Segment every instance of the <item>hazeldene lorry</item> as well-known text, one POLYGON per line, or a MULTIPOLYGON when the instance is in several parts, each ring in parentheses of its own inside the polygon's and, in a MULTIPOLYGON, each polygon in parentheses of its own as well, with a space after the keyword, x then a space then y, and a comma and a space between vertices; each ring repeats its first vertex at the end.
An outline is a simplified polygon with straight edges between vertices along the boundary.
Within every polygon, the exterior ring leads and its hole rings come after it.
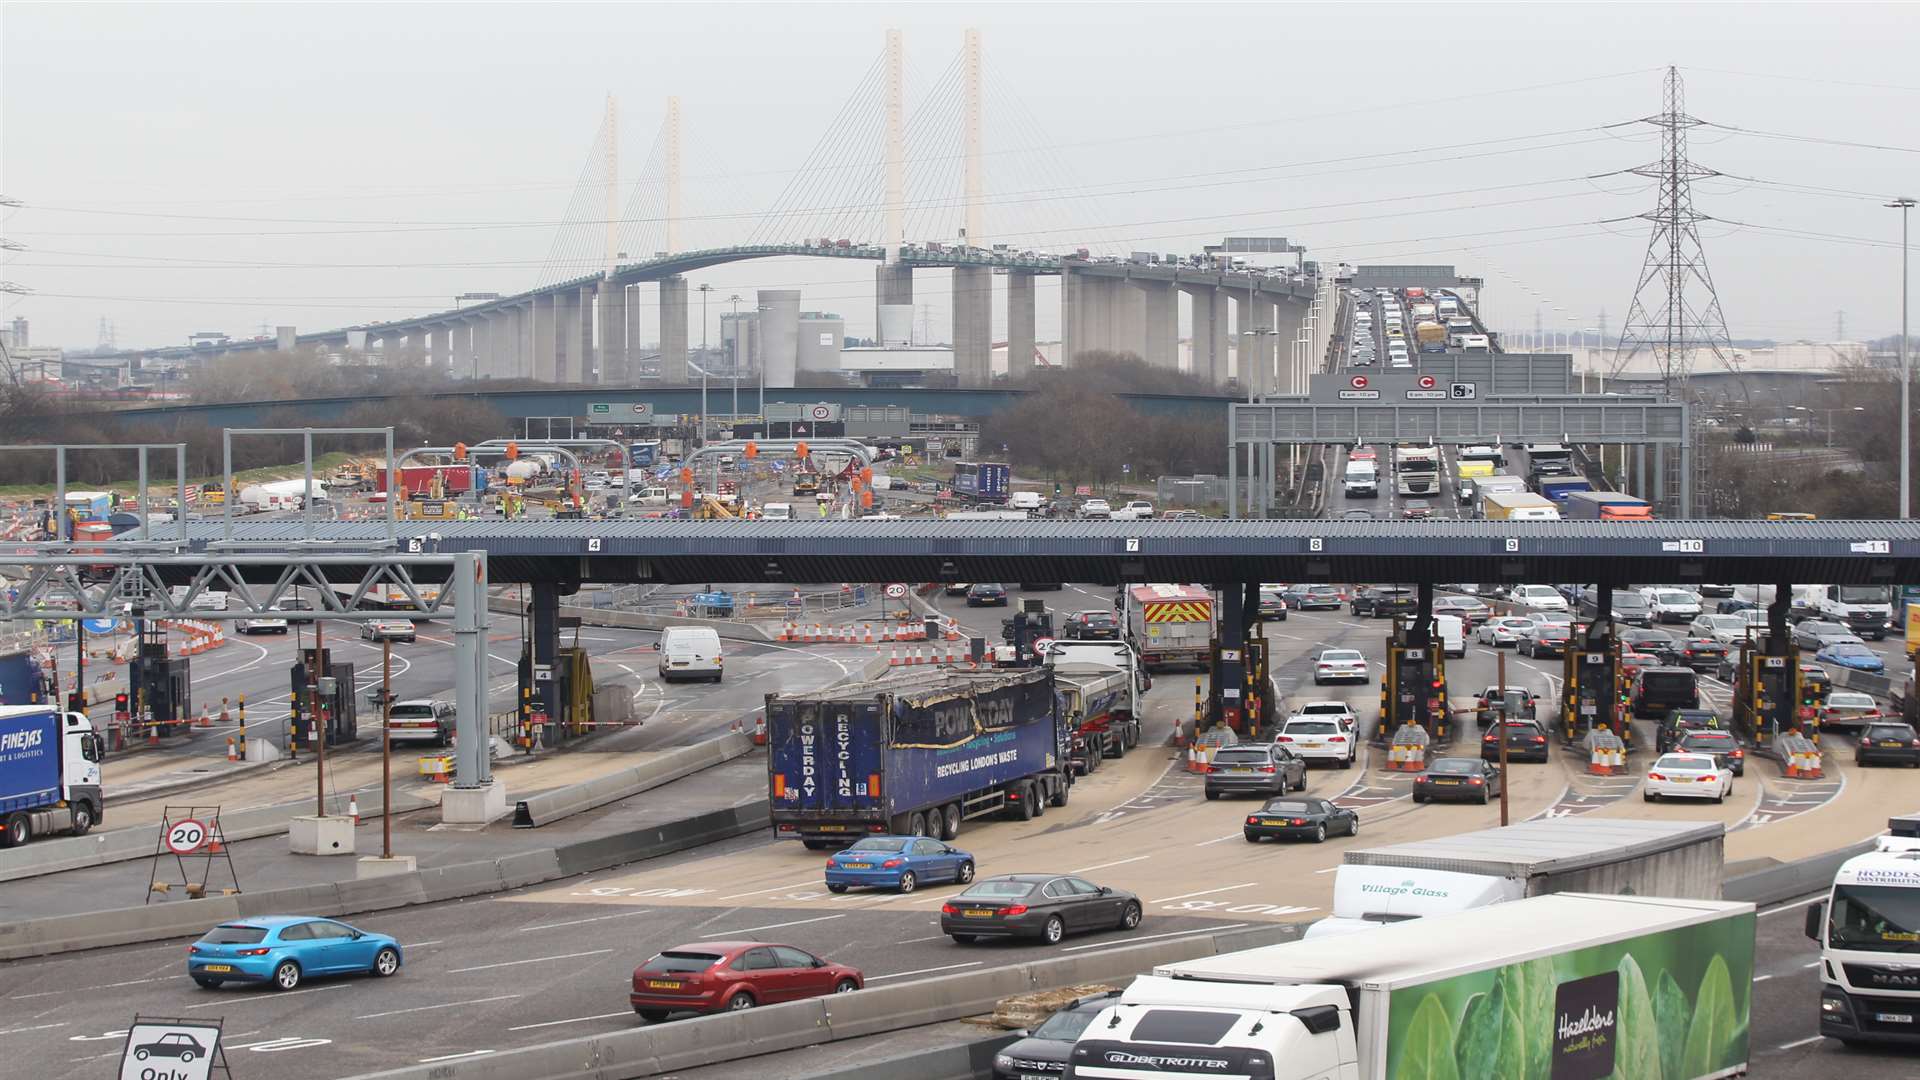
POLYGON ((85 834, 104 817, 100 769, 105 745, 85 715, 41 704, 0 707, 0 847, 19 846, 37 835, 61 831, 77 836, 85 834))
POLYGON ((771 816, 777 838, 802 840, 810 850, 840 847, 863 835, 884 833, 954 839, 965 819, 996 815, 1024 820, 1041 815, 1047 805, 1066 806, 1072 777, 1068 754, 1071 745, 1051 670, 1039 667, 1015 671, 966 672, 945 668, 901 674, 794 695, 769 694, 765 700, 771 816))
POLYGON ((1392 926, 1349 938, 1292 942, 1159 966, 1133 983, 1093 1019, 1073 1046, 1065 1075, 1080 1080, 1179 1080, 1226 1076, 1267 1080, 1411 1080, 1415 1078, 1639 1078, 1696 1080, 1747 1072, 1755 933, 1754 905, 1716 901, 1562 893, 1392 926))
POLYGON ((1716 900, 1722 897, 1725 828, 1721 823, 1591 818, 1544 819, 1432 839, 1349 850, 1335 872, 1332 915, 1307 927, 1306 939, 1356 933, 1385 925, 1561 892, 1595 892, 1716 900))
POLYGON ((1838 869, 1826 900, 1807 907, 1805 931, 1821 948, 1820 1033, 1849 1045, 1870 1043, 1920 1045, 1920 968, 1914 960, 1920 949, 1920 815, 1891 818, 1889 835, 1879 836, 1872 851, 1849 858, 1838 869))

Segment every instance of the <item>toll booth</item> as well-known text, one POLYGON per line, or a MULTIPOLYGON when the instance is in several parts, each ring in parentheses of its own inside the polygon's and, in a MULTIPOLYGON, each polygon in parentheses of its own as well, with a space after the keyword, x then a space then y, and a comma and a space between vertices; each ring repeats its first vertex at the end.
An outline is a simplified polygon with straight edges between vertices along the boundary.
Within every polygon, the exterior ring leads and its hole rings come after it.
MULTIPOLYGON (((521 706, 519 738, 524 741, 537 734, 548 746, 590 732, 594 720, 592 705, 595 687, 587 650, 578 644, 554 647, 552 664, 534 665, 531 642, 523 648, 518 667, 521 706)), ((567 617, 574 625, 577 631, 579 619, 567 617)))
POLYGON ((328 747, 357 739, 357 700, 354 693, 356 682, 355 664, 332 660, 330 649, 306 647, 300 650, 299 656, 289 668, 294 747, 310 751, 315 749, 315 732, 323 730, 328 747))
POLYGON ((1575 630, 1563 654, 1563 688, 1560 704, 1559 726, 1561 738, 1568 745, 1578 744, 1594 729, 1605 729, 1617 734, 1629 748, 1633 742, 1633 728, 1628 715, 1628 688, 1623 678, 1620 642, 1597 624, 1575 630))
POLYGON ((1278 704, 1269 675, 1269 642, 1263 637, 1250 637, 1237 649, 1231 648, 1219 638, 1212 640, 1209 657, 1209 682, 1212 687, 1225 687, 1229 680, 1238 680, 1237 695, 1230 696, 1217 692, 1208 695, 1208 725, 1226 724, 1233 730, 1250 738, 1258 738, 1275 727, 1284 718, 1277 715, 1278 704), (1237 703, 1238 709, 1227 708, 1237 703))
POLYGON ((185 729, 192 719, 192 698, 191 661, 187 656, 170 656, 165 630, 148 620, 141 633, 138 651, 128 666, 128 682, 136 734, 143 736, 155 733, 161 736, 169 736, 185 729))
MULTIPOLYGON (((1033 647, 1035 642, 1057 637, 1053 612, 1047 609, 1043 601, 1036 598, 1022 598, 1022 609, 1002 622, 1002 641, 1013 647, 1014 657, 1010 667, 1027 667, 1040 663, 1033 647)), ((934 633, 930 627, 929 640, 933 639, 934 633)))
POLYGON ((1455 722, 1448 707, 1444 648, 1432 624, 1424 635, 1418 631, 1418 620, 1396 620, 1387 644, 1386 670, 1381 682, 1381 721, 1374 731, 1376 741, 1389 739, 1399 727, 1411 724, 1425 729, 1435 747, 1452 742, 1455 722))
POLYGON ((1810 684, 1804 680, 1796 659, 1789 655, 1775 655, 1767 647, 1771 642, 1748 640, 1742 644, 1735 680, 1733 700, 1733 723, 1736 732, 1760 748, 1771 747, 1778 736, 1797 729, 1813 738, 1818 732, 1819 703, 1810 684))

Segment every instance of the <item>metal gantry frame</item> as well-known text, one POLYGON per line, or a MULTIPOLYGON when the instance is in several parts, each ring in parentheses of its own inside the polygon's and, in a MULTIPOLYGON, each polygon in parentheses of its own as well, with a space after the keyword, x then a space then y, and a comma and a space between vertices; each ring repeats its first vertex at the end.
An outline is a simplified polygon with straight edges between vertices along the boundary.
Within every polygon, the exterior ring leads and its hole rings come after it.
MULTIPOLYGON (((233 505, 239 493, 233 487, 232 448, 234 435, 279 436, 300 435, 303 440, 303 462, 306 485, 302 496, 302 522, 305 539, 312 540, 312 495, 315 478, 313 468, 313 439, 316 434, 331 435, 375 434, 385 436, 385 467, 388 471, 388 491, 395 486, 394 429, 390 427, 287 428, 223 428, 223 540, 232 542, 233 505)), ((393 498, 386 501, 387 544, 391 546, 397 542, 397 512, 393 498)))
POLYGON ((67 465, 68 452, 76 450, 137 450, 138 463, 137 496, 143 537, 151 538, 149 475, 149 449, 172 449, 175 453, 176 523, 183 523, 187 512, 186 484, 186 443, 127 443, 123 444, 0 444, 0 451, 25 452, 54 452, 56 464, 55 501, 53 509, 54 535, 61 540, 71 539, 66 523, 67 465))
POLYGON ((451 620, 455 648, 456 788, 484 787, 491 783, 487 688, 486 614, 487 568, 484 552, 437 554, 178 554, 98 553, 68 544, 26 544, 17 549, 32 553, 0 555, 0 565, 18 573, 15 595, 0 594, 0 620, 116 618, 135 613, 141 618, 226 622, 251 618, 273 618, 295 623, 397 619, 451 620), (296 588, 312 588, 319 598, 313 610, 281 610, 276 606, 296 588), (227 592, 228 607, 211 611, 193 607, 196 597, 209 590, 227 592), (89 585, 80 578, 80 567, 110 568, 104 583, 89 585), (78 609, 43 606, 56 599, 76 598, 78 609), (359 606, 378 591, 384 599, 380 609, 359 606), (168 582, 185 578, 185 591, 176 596, 168 582), (432 570, 442 582, 415 577, 419 570, 432 570))

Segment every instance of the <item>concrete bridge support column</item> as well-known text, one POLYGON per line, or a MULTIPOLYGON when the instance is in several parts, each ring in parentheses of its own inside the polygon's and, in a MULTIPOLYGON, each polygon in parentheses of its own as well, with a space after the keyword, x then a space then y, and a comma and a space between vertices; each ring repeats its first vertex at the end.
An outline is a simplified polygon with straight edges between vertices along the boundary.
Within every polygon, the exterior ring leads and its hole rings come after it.
POLYGON ((471 377, 477 380, 491 378, 492 337, 494 324, 492 316, 483 314, 475 318, 471 332, 472 346, 472 362, 470 371, 471 377))
POLYGON ((577 291, 566 291, 554 294, 554 318, 551 330, 555 360, 555 380, 563 384, 581 382, 580 341, 579 321, 580 317, 580 299, 577 291))
POLYGON ((953 270, 953 339, 956 372, 959 387, 986 387, 991 381, 992 272, 991 268, 964 266, 953 270))
POLYGON ((1118 351, 1146 358, 1147 349, 1146 344, 1148 319, 1146 293, 1125 280, 1117 280, 1114 284, 1115 299, 1118 310, 1117 325, 1119 329, 1118 351))
POLYGON ((1142 321, 1139 341, 1142 358, 1153 367, 1177 370, 1179 365, 1178 346, 1178 295, 1173 282, 1143 279, 1131 281, 1137 297, 1129 298, 1138 304, 1142 321))
POLYGON ((604 279, 596 287, 599 306, 600 364, 598 383, 632 382, 628 367, 625 335, 626 323, 624 287, 604 279))
MULTIPOLYGON (((1271 323, 1280 333, 1274 338, 1276 375, 1270 392, 1278 394, 1295 394, 1306 393, 1305 371, 1296 374, 1292 367, 1292 343, 1304 327, 1311 304, 1294 299, 1275 303, 1271 323)), ((1303 364, 1310 370, 1312 362, 1309 356, 1303 364)))
POLYGON ((1232 300, 1235 311, 1234 338, 1238 360, 1236 373, 1239 395, 1263 395, 1270 390, 1272 365, 1272 334, 1274 315, 1272 301, 1252 289, 1233 292, 1232 300))
MULTIPOLYGON (((1060 278, 1060 327, 1061 339, 1060 366, 1071 367, 1075 362, 1075 351, 1084 348, 1086 331, 1083 326, 1085 319, 1087 298, 1085 288, 1086 278, 1071 268, 1063 268, 1060 278)), ((1010 299, 1010 323, 1012 312, 1012 303, 1010 299)))
POLYGON ((453 354, 450 374, 456 377, 470 379, 474 377, 477 369, 475 346, 475 325, 472 320, 463 319, 454 325, 452 333, 453 354))
POLYGON ((659 284, 659 316, 662 384, 672 386, 686 385, 688 381, 688 344, 689 290, 687 280, 683 276, 674 275, 661 280, 659 284))
POLYGON ((529 378, 533 377, 534 347, 536 333, 534 304, 531 299, 514 309, 516 334, 515 339, 514 361, 510 376, 518 378, 529 378))
MULTIPOLYGON (((876 268, 876 308, 900 305, 911 307, 914 302, 913 293, 913 270, 911 264, 897 263, 884 263, 876 268)), ((880 335, 880 319, 876 309, 876 341, 880 335)))
POLYGON ((1008 370, 1010 378, 1019 378, 1032 367, 1035 348, 1035 278, 1033 274, 1014 271, 1007 278, 1008 370))
POLYGON ((446 324, 441 324, 432 331, 430 350, 431 365, 439 372, 443 374, 451 368, 453 328, 446 324))
POLYGON ((1216 386, 1225 385, 1229 374, 1228 325, 1226 295, 1214 286, 1197 286, 1186 289, 1191 299, 1192 374, 1216 386))
MULTIPOLYGON (((629 382, 637 380, 640 371, 641 337, 641 290, 639 286, 623 286, 624 294, 623 309, 626 314, 624 339, 629 360, 629 382)), ((661 329, 664 341, 664 325, 661 329)))
POLYGON ((532 361, 531 377, 539 382, 552 383, 557 382, 557 354, 558 338, 555 332, 556 320, 556 295, 550 292, 538 294, 533 298, 532 341, 531 351, 532 361))
POLYGON ((594 328, 595 318, 595 288, 591 285, 585 285, 578 288, 576 318, 573 328, 576 332, 569 343, 577 347, 575 363, 575 381, 584 384, 600 382, 601 357, 596 353, 594 328))
POLYGON ((1085 312, 1082 324, 1086 331, 1083 352, 1108 351, 1113 350, 1116 337, 1113 325, 1114 309, 1113 280, 1104 277, 1086 276, 1082 282, 1082 293, 1086 299, 1085 312))

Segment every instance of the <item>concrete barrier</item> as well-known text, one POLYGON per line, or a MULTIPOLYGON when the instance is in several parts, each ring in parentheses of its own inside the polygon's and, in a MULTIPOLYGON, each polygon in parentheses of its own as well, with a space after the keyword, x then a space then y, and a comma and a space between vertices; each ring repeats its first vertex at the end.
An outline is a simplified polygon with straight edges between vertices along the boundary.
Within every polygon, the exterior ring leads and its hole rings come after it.
POLYGON ((235 897, 210 897, 198 900, 174 901, 132 908, 0 923, 0 960, 199 934, 213 924, 240 917, 241 913, 235 897))
POLYGON ((991 1074, 993 1058, 1020 1038, 1012 1033, 980 1037, 955 1045, 927 1050, 841 1069, 806 1074, 799 1080, 970 1080, 991 1074))
POLYGON ((632 767, 590 780, 530 796, 517 802, 512 823, 517 829, 538 827, 645 791, 702 770, 743 756, 755 749, 750 738, 742 734, 729 733, 718 738, 655 754, 632 767))
POLYGON ((827 1001, 826 1018, 833 1040, 855 1038, 991 1012, 999 999, 1037 989, 1028 965, 1020 964, 887 985, 883 988, 833 997, 827 1001))
POLYGON ((1728 879, 1723 885, 1723 898, 1730 901, 1743 901, 1762 906, 1778 903, 1827 890, 1840 865, 1850 858, 1873 850, 1876 842, 1868 841, 1845 848, 1728 879))
POLYGON ((713 811, 693 817, 616 835, 568 844, 553 849, 561 876, 574 876, 661 855, 770 827, 770 803, 765 799, 741 806, 713 811))

